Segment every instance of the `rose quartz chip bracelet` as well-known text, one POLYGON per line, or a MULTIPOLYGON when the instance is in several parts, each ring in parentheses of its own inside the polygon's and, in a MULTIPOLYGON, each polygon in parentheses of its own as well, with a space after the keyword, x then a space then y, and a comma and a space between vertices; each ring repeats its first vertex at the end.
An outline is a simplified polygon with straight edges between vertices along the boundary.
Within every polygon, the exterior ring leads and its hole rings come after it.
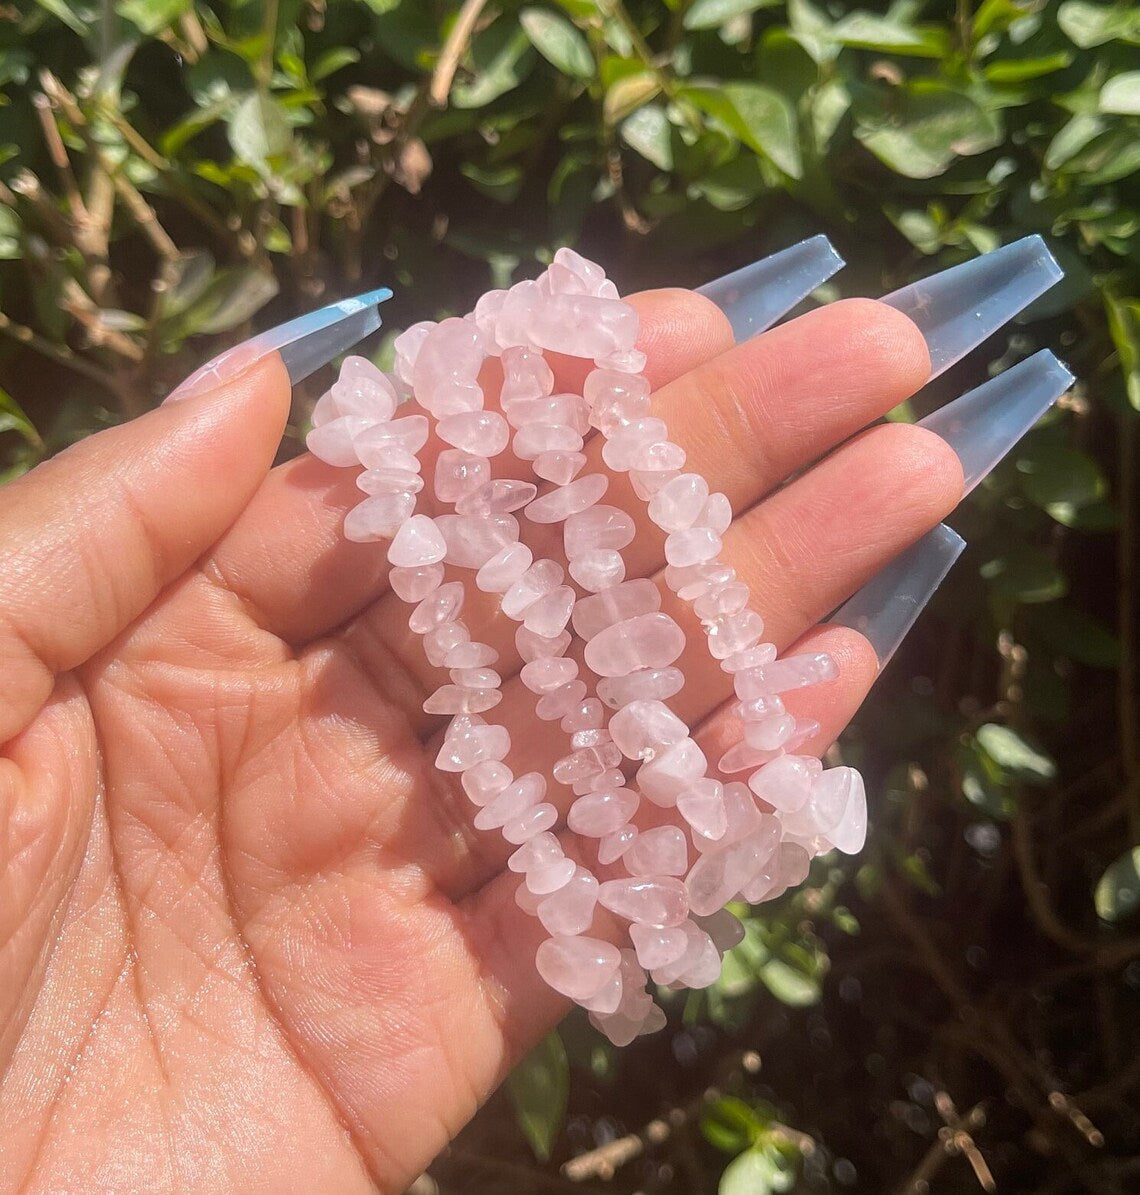
POLYGON ((430 663, 448 674, 423 707, 450 718, 436 762, 441 771, 458 773, 479 830, 497 829, 516 848, 507 865, 522 877, 515 899, 550 933, 537 952, 537 968, 549 985, 589 1010, 593 1023, 617 1045, 665 1024, 646 986, 703 987, 716 981, 724 952, 741 940, 742 926, 724 906, 734 899, 763 902, 804 881, 812 856, 834 849, 858 852, 867 829, 864 791, 858 772, 793 752, 819 728, 786 712, 781 695, 835 677, 835 662, 821 653, 777 658, 745 584, 718 557, 733 514, 727 498, 685 467, 685 455, 651 407, 636 316, 598 266, 563 248, 543 276, 484 296, 469 316, 417 324, 398 337, 393 375, 352 356, 314 410, 309 450, 331 465, 360 468, 357 484, 366 496, 344 519, 347 538, 387 543, 391 587, 413 607, 408 620, 430 663), (627 578, 623 553, 637 533, 630 514, 603 502, 613 475, 626 473, 652 522, 666 534, 664 583, 701 621, 709 652, 732 679, 743 739, 721 757, 714 772, 683 721, 666 704, 685 684, 679 664, 687 639, 652 578, 627 578), (536 697, 535 718, 559 724, 568 746, 549 776, 511 771, 511 734, 493 719, 503 687, 493 647, 474 640, 461 617, 471 573, 477 590, 498 595, 502 614, 515 623, 521 683, 536 697), (559 803, 550 799, 554 786, 573 790, 566 827, 611 879, 568 857, 558 835, 559 803), (533 525, 561 526, 564 562, 535 555, 521 537, 520 513, 533 525), (592 363, 580 394, 557 392, 546 351, 592 363), (590 934, 599 905, 629 924, 627 947, 590 934), (499 358, 503 379, 497 410, 487 407, 482 383, 488 358, 499 358), (440 444, 428 503, 419 454, 431 436, 440 444), (600 432, 603 470, 587 472, 586 436, 600 432), (529 463, 530 477, 501 476, 507 459, 518 473, 529 463), (586 669, 569 652, 578 640, 586 669), (747 772, 747 783, 715 778, 747 772))

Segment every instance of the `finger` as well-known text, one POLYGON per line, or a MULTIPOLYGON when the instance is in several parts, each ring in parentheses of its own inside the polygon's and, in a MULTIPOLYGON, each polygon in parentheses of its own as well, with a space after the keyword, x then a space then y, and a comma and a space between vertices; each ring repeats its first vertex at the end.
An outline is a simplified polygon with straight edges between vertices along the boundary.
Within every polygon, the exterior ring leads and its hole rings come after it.
MULTIPOLYGON (((782 650, 797 640, 899 552, 937 522, 955 505, 961 492, 961 465, 941 439, 915 426, 891 424, 870 430, 735 522, 726 535, 721 559, 735 568, 752 593, 752 606, 768 621, 764 636, 782 650)), ((438 805, 429 816, 453 829, 451 837, 465 846, 432 875, 449 894, 467 891, 499 871, 513 848, 498 836, 472 830, 475 810, 456 781, 435 787, 438 805)), ((685 672, 686 685, 668 704, 692 727, 700 726, 734 699, 731 679, 708 653, 705 636, 690 608, 662 587, 664 608, 686 631, 688 645, 677 665, 685 672)), ((537 722, 534 697, 516 676, 504 685, 504 701, 487 716, 508 729, 513 745, 508 761, 517 775, 532 771, 551 777, 555 761, 569 751, 569 741, 556 723, 537 722)), ((856 643, 859 654, 846 647, 838 662, 853 672, 828 685, 810 689, 810 700, 837 700, 871 683, 863 637, 830 628, 836 644, 856 643)), ((546 797, 564 813, 575 798, 570 789, 552 782, 546 797)), ((395 821, 425 819, 427 813, 390 810, 395 821)), ((428 744, 427 757, 433 759, 440 742, 438 733, 428 744)), ((828 731, 841 728, 812 713, 828 731)))
MULTIPOLYGON (((340 529, 345 515, 362 497, 350 470, 336 469, 306 456, 275 469, 240 520, 212 554, 210 567, 244 602, 263 627, 292 643, 306 642, 344 623, 386 590, 387 562, 382 545, 346 542, 340 529)), ((647 375, 661 387, 732 345, 732 336, 726 318, 710 302, 685 290, 662 290, 631 297, 642 321, 639 345, 648 356, 647 375)), ((570 384, 573 364, 566 359, 556 362, 562 384, 570 384)))
MULTIPOLYGON (((484 973, 494 978, 496 989, 502 993, 502 1027, 508 1059, 518 1058, 535 1045, 569 1011, 569 1001, 542 981, 535 966, 535 951, 547 934, 537 918, 524 912, 514 900, 522 878, 513 872, 500 870, 488 875, 486 884, 463 901, 470 938, 484 956, 484 973)), ((819 756, 832 743, 862 703, 878 672, 877 658, 870 644, 855 631, 831 627, 814 630, 795 645, 797 650, 830 652, 841 666, 837 680, 796 694, 788 702, 797 716, 820 722, 820 732, 800 750, 819 756)), ((713 716, 695 734, 700 745, 711 760, 739 739, 739 726, 726 709, 713 716)), ((628 946, 626 925, 597 907, 589 935, 628 946)), ((568 834, 563 836, 563 848, 602 878, 618 870, 597 867, 595 844, 568 834)), ((646 824, 664 824, 671 811, 648 807, 646 824)))
POLYGON ((0 988, 0 1074, 5 1070, 34 1005, 51 952, 43 946, 57 924, 60 908, 70 895, 83 856, 99 781, 95 729, 89 708, 74 678, 64 678, 34 719, 6 745, 4 758, 0 758, 0 872, 4 876, 5 897, 0 906, 0 942, 4 942, 5 982, 0 988))
POLYGON ((269 470, 288 414, 290 387, 280 359, 271 356, 219 388, 158 409, 124 425, 89 437, 7 487, 0 517, 0 540, 9 552, 0 580, 0 668, 5 680, 0 709, 0 743, 24 727, 48 697, 56 674, 76 667, 104 645, 151 603, 164 586, 190 566, 237 517, 269 470))
MULTIPOLYGON (((747 509, 772 488, 911 394, 927 375, 929 360, 924 341, 913 323, 893 309, 871 300, 851 300, 821 309, 707 361, 654 394, 654 412, 666 421, 672 439, 686 450, 689 467, 727 495, 737 511, 747 509)), ((395 594, 388 594, 360 619, 363 625, 353 632, 364 649, 382 639, 428 692, 439 682, 439 672, 428 663, 395 594)), ((652 574, 664 564, 664 536, 647 518, 646 503, 635 496, 624 475, 613 476, 604 501, 628 512, 634 520, 638 533, 624 553, 628 577, 652 574)), ((501 655, 496 667, 506 677, 521 666, 514 644, 515 624, 501 615, 499 594, 484 594, 469 585, 462 616, 474 640, 489 643, 501 655)), ((561 526, 536 526, 523 519, 522 536, 536 555, 562 560, 561 526)), ((600 445, 594 440, 586 447, 600 469, 600 445)))
MULTIPOLYGON (((939 437, 911 425, 893 424, 872 429, 735 521, 726 534, 720 559, 733 567, 752 593, 750 606, 765 619, 764 637, 782 650, 817 623, 904 548, 941 519, 958 501, 962 486, 960 462, 939 437)), ((686 632, 687 646, 676 666, 683 670, 687 683, 668 703, 690 726, 699 725, 734 694, 730 677, 709 654, 703 631, 689 605, 670 593, 659 578, 663 608, 686 632)), ((491 716, 507 726, 516 748, 511 761, 516 773, 535 770, 549 776, 555 760, 569 749, 564 734, 534 734, 534 698, 516 676, 504 688, 504 700, 491 716)), ((564 808, 570 798, 557 785, 555 791, 564 808)))

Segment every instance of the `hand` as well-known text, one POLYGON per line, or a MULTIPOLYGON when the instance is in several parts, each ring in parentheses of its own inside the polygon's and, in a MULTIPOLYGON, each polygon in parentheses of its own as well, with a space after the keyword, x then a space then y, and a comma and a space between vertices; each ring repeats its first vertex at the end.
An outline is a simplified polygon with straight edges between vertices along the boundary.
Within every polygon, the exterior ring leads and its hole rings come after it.
MULTIPOLYGON (((401 1191, 566 1008, 533 970, 541 926, 516 908, 503 840, 474 832, 460 786, 433 768, 438 726, 419 707, 437 680, 386 581, 383 548, 344 542, 339 522, 359 497, 350 474, 305 457, 270 469, 290 405, 286 373, 273 356, 218 388, 88 439, 4 490, 0 526, 5 566, 0 576, 0 866, 5 879, 0 907, 0 1189, 54 1192, 401 1191)), ((785 487, 772 490, 913 392, 929 373, 924 339, 902 314, 870 300, 838 302, 735 348, 721 313, 691 293, 665 290, 637 297, 658 408, 695 469, 729 495, 738 517, 725 538, 725 557, 747 580, 774 642, 833 652, 840 679, 807 691, 795 712, 821 721, 820 751, 855 711, 877 672, 873 651, 856 632, 815 623, 958 502, 963 479, 957 457, 941 439, 915 426, 882 425, 851 440, 785 487)), ((709 663, 699 635, 683 662, 689 680, 675 707, 708 739, 724 735, 725 676, 709 663)), ((496 713, 511 728, 521 770, 549 767, 565 748, 558 727, 534 722, 533 697, 515 679, 496 713)), ((474 601, 464 611, 473 636, 499 647, 504 677, 517 670, 511 625, 474 601)), ((627 552, 631 575, 661 566, 661 538, 649 528, 627 552)), ((646 527, 643 508, 628 491, 621 499, 646 527)))

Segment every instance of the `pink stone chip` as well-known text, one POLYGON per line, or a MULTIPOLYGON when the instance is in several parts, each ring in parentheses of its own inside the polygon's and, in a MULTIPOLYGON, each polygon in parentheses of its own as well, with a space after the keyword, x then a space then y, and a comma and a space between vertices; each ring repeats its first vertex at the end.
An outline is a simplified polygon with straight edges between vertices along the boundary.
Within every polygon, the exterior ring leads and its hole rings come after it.
POLYGON ((502 612, 509 618, 520 622, 527 608, 539 598, 562 584, 564 577, 564 570, 552 560, 544 559, 535 562, 504 594, 501 605, 502 612))
POLYGON ((501 832, 506 841, 515 844, 525 842, 537 835, 548 830, 556 824, 558 819, 558 809, 550 802, 543 802, 526 810, 522 814, 506 823, 501 832))
POLYGON ((488 760, 474 765, 461 774, 461 783, 464 791, 473 804, 481 807, 488 804, 512 782, 514 778, 510 768, 499 761, 488 760))
POLYGON ((581 796, 571 805, 567 819, 568 826, 575 833, 588 837, 601 838, 622 828, 636 812, 639 804, 637 794, 626 788, 592 792, 581 796))
POLYGON ((748 784, 754 794, 774 809, 790 813, 802 809, 808 800, 812 790, 812 773, 804 761, 796 756, 783 755, 764 765, 749 778, 748 784))
POLYGON ((402 600, 409 603, 417 602, 440 585, 444 575, 444 566, 440 563, 408 567, 394 567, 389 570, 389 581, 393 589, 402 600))
POLYGON ((670 565, 682 567, 705 563, 715 558, 721 552, 722 544, 720 536, 709 528, 697 526, 668 534, 665 543, 665 556, 670 565))
POLYGON ((567 630, 554 637, 543 637, 521 626, 516 629, 515 638, 516 647, 522 659, 528 663, 540 659, 562 656, 569 647, 572 637, 567 630))
POLYGON ((523 684, 532 692, 540 694, 553 691, 575 679, 578 674, 578 663, 572 659, 551 656, 539 658, 525 664, 519 673, 523 684))
POLYGON ((610 719, 609 729, 614 741, 626 757, 632 760, 646 760, 654 758, 664 748, 671 746, 688 736, 688 726, 660 701, 632 701, 610 719))
POLYGON ((603 474, 588 474, 554 490, 530 503, 525 510, 526 517, 536 523, 543 524, 559 522, 586 510, 602 497, 608 487, 608 478, 603 474))
POLYGON ((605 865, 611 864, 621 857, 638 835, 637 829, 631 825, 626 825, 600 839, 598 850, 598 859, 600 864, 605 865))
POLYGON ((443 537, 446 547, 446 562, 464 568, 478 569, 503 548, 519 539, 519 526, 516 518, 508 513, 484 517, 444 514, 436 517, 435 523, 443 537))
POLYGON ((530 568, 533 562, 533 557, 530 547, 520 542, 514 542, 504 546, 478 568, 475 578, 476 587, 485 592, 504 593, 530 568))
POLYGON ((571 576, 579 586, 591 593, 610 589, 622 583, 625 578, 625 563, 620 553, 614 550, 598 549, 579 554, 569 560, 568 567, 571 576))
POLYGON ((599 883, 589 871, 579 866, 570 881, 561 888, 541 901, 538 907, 537 914, 547 932, 553 935, 578 935, 590 928, 598 898, 599 883))
POLYGON ((648 970, 655 970, 678 960, 685 952, 689 943, 687 934, 682 927, 662 928, 634 923, 630 927, 630 936, 640 965, 648 970))
POLYGON ((580 599, 576 604, 573 615, 573 625, 576 632, 582 639, 589 640, 608 627, 641 614, 654 613, 661 609, 661 594, 655 583, 646 577, 624 582, 598 594, 580 599))
POLYGON ((455 502, 455 509, 457 514, 483 516, 509 513, 522 508, 532 501, 537 493, 537 486, 533 483, 510 479, 493 479, 471 492, 465 494, 455 502))
POLYGON ((398 530, 388 549, 388 560, 392 565, 400 567, 413 567, 433 564, 443 560, 447 552, 447 546, 442 535, 431 518, 424 515, 412 515, 398 530))
POLYGON ((690 738, 683 738, 666 749, 638 769, 637 780, 643 795, 659 806, 666 807, 674 805, 681 793, 691 788, 694 783, 706 776, 708 768, 707 761, 697 744, 690 738))
POLYGON ((539 453, 534 459, 533 469, 537 476, 561 486, 569 484, 578 474, 588 461, 585 454, 579 451, 555 450, 547 450, 539 453))
POLYGON ((564 545, 568 557, 573 558, 591 550, 602 549, 622 550, 632 543, 635 535, 635 525, 630 515, 615 507, 603 504, 593 506, 567 518, 564 530, 564 545))
POLYGON ((494 458, 504 451, 510 439, 510 429, 503 416, 493 411, 478 410, 458 413, 441 419, 436 426, 436 432, 441 440, 469 453, 488 458, 494 458))
POLYGON ((681 655, 685 645, 685 634, 669 615, 662 613, 648 613, 628 619, 602 630, 587 643, 584 654, 587 665, 600 677, 626 676, 639 669, 668 667, 681 655))
POLYGON ((373 542, 394 537, 402 525, 414 512, 416 503, 413 492, 394 492, 371 496, 351 509, 345 517, 343 527, 345 538, 354 542, 373 542))
POLYGON ((545 941, 539 946, 536 956, 536 965, 540 975, 555 990, 574 1000, 584 1000, 596 995, 618 970, 621 960, 620 952, 616 946, 590 937, 571 935, 557 935, 545 941))
POLYGON ((675 826, 661 826, 642 831, 623 855, 623 861, 632 876, 683 876, 688 868, 688 852, 684 833, 675 826))
POLYGON ((471 454, 460 449, 444 449, 437 457, 434 474, 434 494, 441 502, 454 503, 464 496, 477 490, 490 481, 490 464, 487 456, 471 454))
POLYGON ((723 793, 724 787, 718 780, 707 778, 697 781, 678 796, 676 807, 695 834, 708 841, 717 841, 723 837, 729 827, 723 793))
POLYGON ((670 667, 662 669, 642 669, 623 677, 601 679, 597 686, 598 697, 610 708, 618 709, 634 700, 666 700, 680 691, 684 684, 684 674, 677 668, 670 667))
POLYGON ((505 727, 488 725, 476 725, 456 734, 447 734, 436 758, 436 766, 446 772, 461 772, 477 763, 487 760, 501 760, 510 751, 510 736, 505 727))
POLYGON ((569 622, 575 601, 575 593, 571 587, 563 585, 556 587, 539 598, 527 607, 524 613, 524 627, 542 637, 551 638, 561 633, 569 622))
POLYGON ((443 584, 421 600, 413 610, 408 621, 409 628, 416 634, 424 635, 441 623, 453 620, 463 606, 465 591, 462 583, 457 581, 443 584))
POLYGON ((657 878, 632 877, 607 881, 599 886, 598 900, 602 905, 619 916, 638 924, 668 927, 679 925, 687 918, 688 902, 685 885, 673 877, 657 878))

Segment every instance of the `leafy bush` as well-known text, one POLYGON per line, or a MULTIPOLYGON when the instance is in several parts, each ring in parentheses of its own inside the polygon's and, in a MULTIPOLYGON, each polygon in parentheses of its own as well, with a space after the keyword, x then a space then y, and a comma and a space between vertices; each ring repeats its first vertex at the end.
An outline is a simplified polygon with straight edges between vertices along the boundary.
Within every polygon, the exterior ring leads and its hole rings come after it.
MULTIPOLYGON (((961 0, 954 6, 903 0, 876 10, 798 0, 466 0, 119 0, 19 0, 0 11, 0 329, 7 390, 0 393, 0 476, 12 477, 72 440, 148 406, 196 363, 252 329, 377 283, 398 289, 386 313, 394 325, 466 306, 479 291, 529 272, 561 243, 578 243, 607 262, 623 287, 695 283, 811 232, 827 231, 852 264, 818 297, 879 292, 1032 231, 1044 234, 1067 270, 1066 282, 914 405, 942 400, 1044 344, 1059 348, 1082 382, 956 517, 972 548, 843 743, 873 781, 875 823, 867 854, 852 867, 822 864, 803 893, 747 916, 748 934, 716 987, 677 1006, 670 1033, 617 1057, 574 1020, 520 1069, 509 1091, 531 1143, 582 1178, 616 1172, 615 1189, 699 1190, 720 1170, 724 1195, 789 1188, 886 1190, 938 1176, 938 1191, 972 1190, 993 1171, 1005 1189, 1124 1191, 1137 1174, 1137 837, 1140 832, 1136 469, 1140 402, 1139 8, 1077 0, 961 0)), ((436 1168, 444 1187, 473 1172, 516 1191, 528 1156, 501 1096, 436 1168)))

